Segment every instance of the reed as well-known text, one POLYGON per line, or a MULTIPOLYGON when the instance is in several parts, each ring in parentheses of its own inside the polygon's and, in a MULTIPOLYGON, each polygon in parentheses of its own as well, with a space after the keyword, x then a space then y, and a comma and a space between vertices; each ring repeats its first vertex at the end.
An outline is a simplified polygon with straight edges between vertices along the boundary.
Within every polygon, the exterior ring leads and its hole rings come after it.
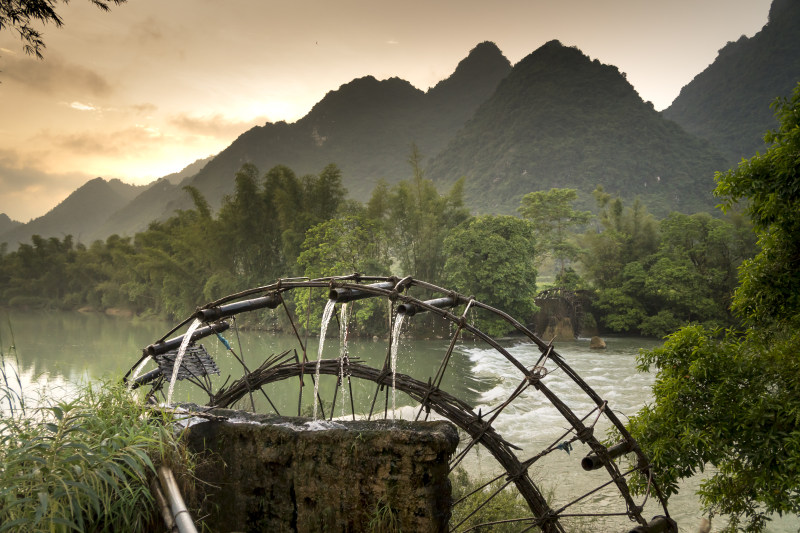
POLYGON ((4 366, 0 394, 5 406, 0 417, 0 531, 39 531, 68 532, 140 531, 155 528, 159 519, 149 485, 158 464, 177 466, 185 473, 191 459, 173 429, 174 425, 168 415, 150 410, 139 402, 119 383, 97 382, 75 387, 77 391, 69 400, 43 398, 35 408, 28 407, 16 388, 8 366, 4 366))

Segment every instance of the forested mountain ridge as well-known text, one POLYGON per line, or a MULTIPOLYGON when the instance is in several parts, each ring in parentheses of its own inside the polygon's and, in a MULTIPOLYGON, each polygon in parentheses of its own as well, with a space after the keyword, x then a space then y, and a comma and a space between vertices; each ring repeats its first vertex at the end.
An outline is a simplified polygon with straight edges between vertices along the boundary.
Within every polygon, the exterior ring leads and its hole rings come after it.
POLYGON ((665 214, 672 210, 687 212, 709 210, 713 204, 712 195, 714 171, 726 169, 724 159, 708 143, 687 133, 674 123, 665 119, 641 98, 616 67, 593 61, 576 48, 563 46, 559 41, 551 41, 521 60, 442 153, 435 157, 428 168, 428 176, 443 186, 465 176, 466 203, 482 212, 513 212, 523 194, 559 186, 579 189, 586 199, 597 185, 626 198, 641 197, 655 213, 665 214))
POLYGON ((774 0, 770 10, 768 22, 763 29, 751 38, 743 36, 735 42, 729 42, 721 49, 715 61, 683 88, 670 107, 662 111, 665 117, 676 122, 689 132, 711 141, 725 156, 730 166, 759 152, 764 153, 763 132, 778 126, 770 105, 777 97, 788 97, 800 79, 800 3, 795 0, 774 0))
POLYGON ((15 249, 18 244, 28 242, 33 234, 47 237, 56 236, 60 238, 71 234, 78 242, 90 242, 92 237, 105 223, 111 215, 129 203, 149 186, 136 186, 124 183, 118 179, 106 180, 98 177, 89 181, 77 189, 64 200, 46 214, 27 223, 20 225, 0 234, 0 242, 6 242, 10 248, 15 249))
POLYGON ((157 220, 161 221, 165 220, 178 208, 179 200, 185 194, 182 189, 203 167, 213 160, 213 156, 203 159, 197 160, 178 172, 163 177, 153 182, 130 202, 114 213, 90 235, 90 241, 96 239, 104 239, 112 234, 131 235, 146 229, 151 222, 157 220))
POLYGON ((223 195, 233 191, 233 175, 246 161, 265 171, 279 164, 286 165, 299 174, 316 173, 333 161, 342 171, 345 186, 352 197, 365 201, 380 178, 393 184, 408 176, 407 158, 411 144, 416 144, 422 153, 428 155, 438 153, 509 72, 511 65, 494 43, 484 42, 475 47, 459 64, 452 75, 425 93, 404 80, 393 78, 380 81, 371 76, 356 79, 327 94, 305 117, 292 124, 280 122, 253 128, 242 135, 204 168, 190 183, 204 193, 212 206, 218 206, 223 195))
MULTIPOLYGON (((344 183, 352 197, 365 201, 380 178, 392 184, 408 176, 408 153, 413 142, 426 156, 437 153, 490 95, 500 81, 511 69, 511 65, 494 43, 485 42, 478 45, 458 65, 452 75, 425 93, 398 77, 380 81, 371 76, 356 79, 327 94, 307 115, 295 123, 277 122, 254 127, 240 135, 231 145, 211 159, 195 162, 179 174, 167 176, 151 184, 129 203, 122 205, 108 201, 93 219, 94 227, 90 229, 76 220, 75 224, 49 223, 56 210, 24 226, 20 233, 0 234, 0 242, 8 242, 11 249, 34 234, 46 236, 72 233, 78 241, 86 243, 114 234, 131 235, 146 228, 152 220, 165 220, 177 209, 192 208, 192 200, 182 188, 187 185, 195 187, 204 195, 213 208, 218 208, 225 196, 234 192, 234 174, 246 163, 253 163, 264 172, 279 164, 288 166, 301 175, 317 173, 333 161, 342 171, 344 183), (191 174, 176 185, 177 176, 191 174)), ((58 212, 78 203, 67 198, 58 212)), ((87 214, 75 212, 76 219, 82 219, 87 214)))

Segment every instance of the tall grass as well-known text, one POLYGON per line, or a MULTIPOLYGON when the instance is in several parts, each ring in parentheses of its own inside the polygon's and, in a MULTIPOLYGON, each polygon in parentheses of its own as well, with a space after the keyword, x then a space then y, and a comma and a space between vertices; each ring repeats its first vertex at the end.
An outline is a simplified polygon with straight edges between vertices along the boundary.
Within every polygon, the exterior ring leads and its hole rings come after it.
POLYGON ((470 478, 465 469, 458 467, 451 476, 452 496, 453 502, 466 498, 453 507, 450 522, 451 529, 458 525, 457 531, 466 531, 476 527, 476 531, 500 533, 516 532, 526 528, 528 523, 519 521, 502 523, 502 521, 531 517, 531 512, 524 499, 513 486, 503 487, 505 480, 501 478, 488 484, 484 488, 484 481, 470 478), (484 500, 499 490, 498 494, 487 504, 483 505, 484 500), (491 525, 475 527, 486 523, 493 523, 491 525))
POLYGON ((4 406, 0 413, 0 532, 11 531, 92 532, 139 531, 153 528, 159 519, 147 481, 155 474, 155 464, 186 465, 187 453, 174 432, 172 421, 138 403, 121 384, 108 382, 80 385, 69 400, 44 398, 33 408, 26 402, 16 368, 6 363, 15 351, 13 345, 7 352, 1 352, 0 400, 4 406))
POLYGON ((25 404, 22 384, 18 373, 19 363, 17 355, 15 341, 11 325, 10 318, 7 318, 11 343, 8 349, 5 348, 5 341, 0 328, 0 378, 3 380, 0 383, 0 416, 6 411, 5 402, 8 404, 7 411, 13 414, 15 410, 21 410, 24 414, 25 408, 25 404))

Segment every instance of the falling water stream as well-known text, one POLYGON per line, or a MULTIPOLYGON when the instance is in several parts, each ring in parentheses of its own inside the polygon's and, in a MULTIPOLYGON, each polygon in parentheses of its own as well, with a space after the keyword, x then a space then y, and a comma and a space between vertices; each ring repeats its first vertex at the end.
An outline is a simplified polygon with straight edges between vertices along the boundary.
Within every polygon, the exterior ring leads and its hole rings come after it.
POLYGON ((313 419, 317 421, 317 416, 318 404, 317 400, 319 391, 320 373, 320 367, 327 329, 329 323, 336 305, 335 300, 328 300, 328 301, 324 310, 321 323, 320 336, 318 350, 318 357, 316 365, 314 387, 314 395, 312 400, 313 406, 313 419))
POLYGON ((201 325, 201 321, 199 319, 195 319, 191 324, 184 335, 181 343, 174 363, 167 396, 166 403, 171 405, 175 385, 181 364, 187 348, 196 329, 201 325))
MULTIPOLYGON (((345 366, 349 365, 347 338, 349 317, 348 310, 348 304, 344 303, 341 307, 340 316, 340 344, 339 367, 339 384, 342 390, 341 399, 341 404, 342 408, 341 415, 343 419, 345 417, 346 403, 346 398, 347 390, 344 385, 346 374, 345 366)), ((332 404, 331 409, 333 413, 334 406, 332 404)))
POLYGON ((404 314, 397 314, 395 320, 390 341, 391 342, 390 353, 390 358, 392 377, 392 420, 395 421, 396 399, 396 382, 397 356, 400 332, 406 315, 404 314))
POLYGON ((142 359, 141 363, 136 367, 129 380, 127 388, 130 391, 135 383, 141 372, 145 366, 152 358, 148 355, 142 359))

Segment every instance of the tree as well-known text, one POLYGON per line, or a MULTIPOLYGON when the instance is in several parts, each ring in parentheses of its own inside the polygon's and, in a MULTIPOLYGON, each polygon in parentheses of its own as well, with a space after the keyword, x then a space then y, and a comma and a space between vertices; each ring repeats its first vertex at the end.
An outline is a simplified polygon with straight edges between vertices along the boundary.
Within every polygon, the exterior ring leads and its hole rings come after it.
POLYGON ((658 246, 658 229, 656 221, 647 211, 646 207, 636 198, 632 206, 626 206, 620 198, 613 198, 599 186, 593 193, 600 209, 598 217, 599 226, 588 231, 580 238, 583 249, 581 259, 586 275, 598 288, 617 287, 621 285, 620 275, 625 265, 630 262, 640 260, 654 252, 658 246))
POLYGON ((401 181, 389 191, 386 198, 382 200, 383 189, 378 188, 370 203, 369 211, 379 212, 381 203, 388 207, 383 209, 387 216, 386 225, 392 247, 392 254, 399 260, 401 272, 432 283, 439 283, 442 279, 443 271, 446 258, 443 249, 443 242, 449 231, 468 218, 468 212, 463 206, 463 180, 459 180, 446 195, 440 195, 432 181, 425 178, 421 165, 421 157, 415 145, 412 150, 409 160, 413 174, 410 180, 401 181))
POLYGON ((570 230, 587 222, 591 218, 591 213, 587 211, 576 211, 572 205, 577 199, 577 191, 573 189, 561 189, 553 188, 548 191, 534 191, 523 196, 518 212, 525 218, 532 221, 534 232, 538 245, 537 265, 541 265, 542 260, 547 256, 551 256, 559 263, 559 274, 563 274, 568 262, 576 260, 579 255, 579 248, 571 238, 570 230))
MULTIPOLYGON (((54 8, 60 0, 10 0, 0 2, 0 31, 11 29, 18 34, 23 44, 23 49, 26 54, 33 55, 39 59, 43 58, 42 51, 45 47, 41 32, 33 27, 36 23, 44 25, 52 23, 57 27, 63 26, 63 21, 54 8)), ((88 0, 103 11, 109 11, 111 3, 119 5, 128 0, 88 0)), ((70 0, 61 0, 66 5, 70 0)))
POLYGON ((705 213, 690 215, 672 213, 659 223, 660 244, 655 252, 624 264, 614 286, 605 287, 598 291, 594 307, 603 313, 599 317, 604 326, 616 332, 630 332, 659 337, 663 337, 686 323, 702 323, 716 328, 732 323, 733 318, 728 310, 735 286, 737 269, 743 260, 753 254, 754 241, 750 226, 712 217, 705 213))
MULTIPOLYGON (((376 222, 367 218, 363 213, 356 213, 328 220, 309 229, 302 246, 303 250, 298 259, 298 264, 303 270, 304 276, 311 278, 343 275, 357 272, 372 275, 389 275, 390 263, 386 239, 376 222)), ((384 301, 378 298, 369 298, 352 304, 354 311, 351 316, 351 330, 360 334, 385 331, 387 319, 387 308, 384 301)), ((320 309, 324 307, 326 299, 321 291, 313 291, 309 302, 309 291, 301 290, 292 295, 296 306, 298 316, 305 317, 310 303, 312 309, 320 309)), ((309 329, 319 330, 321 318, 318 313, 313 313, 310 317, 309 329)))
POLYGON ((653 468, 670 495, 677 490, 677 481, 713 466, 713 474, 702 483, 699 494, 709 513, 729 515, 728 530, 763 531, 771 513, 800 513, 800 358, 796 357, 800 338, 800 240, 800 105, 800 84, 790 98, 776 101, 780 130, 764 137, 770 146, 764 155, 757 155, 725 173, 718 174, 715 194, 723 199, 722 208, 728 210, 742 201, 757 233, 759 252, 753 259, 743 262, 732 308, 747 327, 744 331, 724 331, 697 326, 686 327, 671 335, 663 347, 640 355, 640 369, 657 371, 653 403, 642 409, 630 422, 631 432, 651 459, 653 468))
MULTIPOLYGON (((487 215, 469 219, 451 231, 444 242, 444 249, 447 259, 445 270, 448 285, 460 292, 474 296, 477 300, 502 310, 524 323, 530 320, 536 309, 534 302, 536 291, 535 241, 533 223, 513 216, 491 216, 487 215)), ((480 316, 476 318, 478 328, 491 335, 501 335, 509 332, 509 324, 502 319, 492 316, 480 316)))

